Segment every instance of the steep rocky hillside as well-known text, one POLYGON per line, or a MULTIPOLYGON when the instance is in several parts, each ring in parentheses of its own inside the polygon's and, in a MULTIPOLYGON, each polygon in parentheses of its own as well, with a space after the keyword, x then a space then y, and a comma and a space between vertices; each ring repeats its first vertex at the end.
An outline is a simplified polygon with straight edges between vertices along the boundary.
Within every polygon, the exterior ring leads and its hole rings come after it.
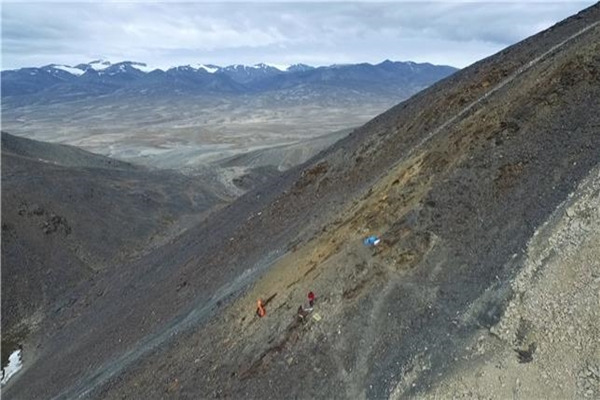
POLYGON ((56 315, 74 299, 62 297, 67 290, 82 281, 93 281, 100 271, 117 269, 154 247, 165 242, 195 221, 202 218, 211 210, 229 199, 219 195, 218 186, 167 171, 153 171, 89 153, 73 147, 50 144, 21 138, 2 132, 2 310, 3 346, 3 359, 7 358, 12 336, 21 336, 29 331, 35 330, 45 315, 56 315))
POLYGON ((6 398, 78 397, 107 398, 378 398, 476 396, 580 397, 597 395, 598 325, 598 255, 597 237, 600 147, 600 6, 595 6, 539 34, 459 72, 384 113, 316 157, 217 212, 169 244, 158 249, 116 274, 105 274, 97 280, 95 290, 106 288, 106 294, 98 298, 84 291, 62 314, 60 330, 47 322, 47 336, 30 340, 40 345, 25 356, 25 370, 6 387, 6 398), (299 322, 295 314, 311 289, 318 299, 306 323, 299 322), (383 243, 371 249, 362 245, 364 236, 379 234, 383 243), (254 316, 257 297, 267 301, 267 315, 260 319, 254 316))

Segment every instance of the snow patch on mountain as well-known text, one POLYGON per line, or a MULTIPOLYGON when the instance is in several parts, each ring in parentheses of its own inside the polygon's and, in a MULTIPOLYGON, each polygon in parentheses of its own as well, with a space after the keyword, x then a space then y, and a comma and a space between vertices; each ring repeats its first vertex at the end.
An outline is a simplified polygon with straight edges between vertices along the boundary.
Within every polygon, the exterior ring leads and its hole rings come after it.
POLYGON ((85 71, 80 69, 65 65, 53 65, 52 68, 53 68, 67 72, 73 75, 78 76, 82 75, 85 71))
POLYGON ((155 70, 162 70, 161 68, 154 66, 149 65, 145 63, 137 62, 131 62, 131 65, 133 68, 145 73, 147 73, 151 72, 155 70))
POLYGON ((96 71, 100 71, 104 70, 112 65, 111 62, 104 60, 95 60, 91 62, 87 65, 96 71))
POLYGON ((214 65, 196 64, 198 65, 198 69, 202 69, 209 73, 213 74, 221 69, 222 68, 214 65))
POLYGON ((280 64, 268 63, 264 63, 264 65, 277 69, 283 72, 287 71, 291 66, 292 65, 286 64, 280 64))
POLYGON ((7 366, 2 366, 3 374, 0 384, 3 386, 8 382, 8 380, 22 368, 22 353, 21 349, 18 349, 12 353, 9 357, 9 361, 7 366))

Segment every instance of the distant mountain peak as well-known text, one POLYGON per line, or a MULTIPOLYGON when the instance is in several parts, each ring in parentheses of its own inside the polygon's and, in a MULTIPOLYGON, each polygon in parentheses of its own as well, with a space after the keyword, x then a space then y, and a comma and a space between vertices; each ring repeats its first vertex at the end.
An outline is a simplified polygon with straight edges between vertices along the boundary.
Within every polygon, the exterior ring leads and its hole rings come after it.
POLYGON ((255 66, 254 67, 267 69, 269 68, 273 68, 283 72, 287 71, 290 66, 290 65, 283 64, 267 63, 258 63, 260 64, 255 64, 255 66))
POLYGON ((306 64, 298 63, 299 64, 294 64, 287 67, 286 71, 291 72, 301 72, 311 70, 316 68, 312 66, 306 64))
POLYGON ((59 71, 63 71, 68 73, 72 75, 79 76, 85 73, 85 70, 80 68, 74 67, 67 65, 54 64, 50 64, 44 67, 41 67, 46 70, 53 70, 54 72, 59 71))

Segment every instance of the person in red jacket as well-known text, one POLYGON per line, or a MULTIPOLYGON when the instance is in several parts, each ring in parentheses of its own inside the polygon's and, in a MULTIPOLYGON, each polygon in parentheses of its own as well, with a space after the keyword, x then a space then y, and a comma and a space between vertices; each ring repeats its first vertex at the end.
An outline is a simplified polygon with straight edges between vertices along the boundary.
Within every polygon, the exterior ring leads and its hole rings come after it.
POLYGON ((315 300, 315 295, 313 291, 310 291, 308 294, 308 299, 310 308, 313 308, 315 300))

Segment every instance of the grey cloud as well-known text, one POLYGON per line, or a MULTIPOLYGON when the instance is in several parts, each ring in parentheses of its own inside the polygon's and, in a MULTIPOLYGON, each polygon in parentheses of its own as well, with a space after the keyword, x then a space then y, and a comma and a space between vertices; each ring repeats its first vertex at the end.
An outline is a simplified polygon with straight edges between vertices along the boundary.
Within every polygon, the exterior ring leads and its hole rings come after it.
POLYGON ((4 68, 47 64, 51 62, 73 64, 100 57, 117 60, 132 59, 160 66, 200 62, 220 64, 261 62, 325 64, 349 62, 377 62, 386 59, 425 61, 463 66, 489 55, 554 23, 593 3, 589 1, 553 3, 492 3, 488 2, 390 3, 153 3, 4 3, 2 13, 2 49, 4 68))

